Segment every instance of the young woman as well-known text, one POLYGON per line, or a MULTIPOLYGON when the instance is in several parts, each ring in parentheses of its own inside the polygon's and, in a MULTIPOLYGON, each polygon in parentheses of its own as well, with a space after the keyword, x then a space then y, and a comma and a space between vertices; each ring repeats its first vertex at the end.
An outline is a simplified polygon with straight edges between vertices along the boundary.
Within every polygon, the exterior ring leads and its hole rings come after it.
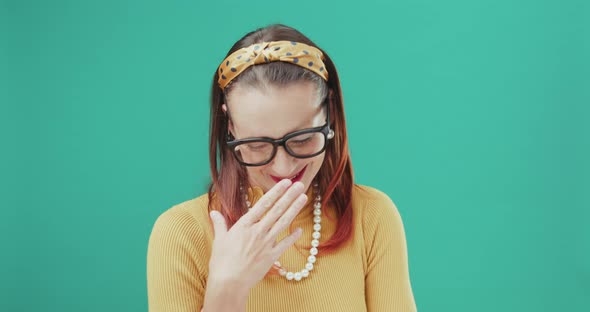
MULTIPOLYGON (((395 205, 387 195, 372 187, 355 184, 349 154, 341 88, 334 63, 326 53, 300 32, 284 25, 273 25, 250 32, 233 45, 214 75, 211 102, 210 160, 212 180, 208 193, 170 208, 157 219, 150 237, 147 260, 149 311, 340 311, 416 311, 409 275, 406 242, 402 220, 395 205)), ((367 61, 367 55, 359 55, 359 61, 367 61)))

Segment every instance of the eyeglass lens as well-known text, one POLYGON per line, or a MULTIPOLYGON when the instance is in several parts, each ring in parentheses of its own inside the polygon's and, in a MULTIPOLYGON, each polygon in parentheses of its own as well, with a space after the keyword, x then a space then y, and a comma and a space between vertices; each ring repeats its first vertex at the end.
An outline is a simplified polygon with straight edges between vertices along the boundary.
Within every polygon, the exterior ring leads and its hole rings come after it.
MULTIPOLYGON (((325 135, 320 132, 316 132, 312 133, 307 133, 298 135, 290 138, 286 141, 285 146, 294 157, 306 157, 320 152, 324 148, 325 142, 325 135)), ((274 149, 273 144, 269 142, 260 141, 256 141, 242 144, 235 146, 235 154, 241 162, 249 164, 257 164, 267 162, 273 157, 274 149)))

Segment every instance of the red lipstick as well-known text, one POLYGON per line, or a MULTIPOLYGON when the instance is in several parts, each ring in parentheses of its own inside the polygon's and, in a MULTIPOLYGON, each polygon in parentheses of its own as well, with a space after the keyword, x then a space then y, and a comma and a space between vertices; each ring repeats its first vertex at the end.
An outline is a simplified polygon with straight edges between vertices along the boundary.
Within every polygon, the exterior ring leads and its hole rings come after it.
MULTIPOLYGON (((302 177, 305 172, 307 165, 298 173, 297 173, 293 179, 291 179, 292 183, 294 183, 301 180, 302 177)), ((284 179, 287 179, 291 177, 291 176, 283 178, 278 177, 271 175, 270 175, 273 180, 277 183, 284 179)))

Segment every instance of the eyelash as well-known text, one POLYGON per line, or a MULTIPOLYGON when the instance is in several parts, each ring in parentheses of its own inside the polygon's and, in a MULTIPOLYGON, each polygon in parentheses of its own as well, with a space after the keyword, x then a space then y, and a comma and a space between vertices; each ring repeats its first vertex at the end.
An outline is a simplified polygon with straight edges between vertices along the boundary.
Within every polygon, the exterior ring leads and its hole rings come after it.
POLYGON ((303 144, 311 140, 312 137, 309 137, 303 140, 301 140, 293 141, 298 144, 303 144))

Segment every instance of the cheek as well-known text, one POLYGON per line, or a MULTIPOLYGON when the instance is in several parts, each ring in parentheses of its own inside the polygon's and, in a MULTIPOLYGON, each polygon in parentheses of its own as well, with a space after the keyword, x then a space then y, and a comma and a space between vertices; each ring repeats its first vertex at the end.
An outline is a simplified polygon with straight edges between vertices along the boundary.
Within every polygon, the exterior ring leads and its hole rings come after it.
MULTIPOLYGON (((301 167, 308 165, 305 175, 309 177, 311 176, 315 176, 321 167, 323 163, 325 156, 325 152, 315 157, 308 159, 300 159, 301 167)), ((267 165, 258 167, 246 167, 247 173, 250 177, 265 177, 269 175, 266 173, 272 171, 272 163, 267 165)))
POLYGON ((309 172, 306 172, 306 176, 308 174, 310 174, 310 176, 315 176, 321 167, 323 163, 325 157, 325 153, 322 153, 322 154, 315 157, 314 157, 310 163, 311 167, 307 167, 309 172), (313 170, 310 170, 308 169, 312 169, 313 170))
POLYGON ((253 175, 263 175, 266 169, 266 166, 262 166, 260 167, 246 167, 246 168, 248 175, 252 176, 253 175))

